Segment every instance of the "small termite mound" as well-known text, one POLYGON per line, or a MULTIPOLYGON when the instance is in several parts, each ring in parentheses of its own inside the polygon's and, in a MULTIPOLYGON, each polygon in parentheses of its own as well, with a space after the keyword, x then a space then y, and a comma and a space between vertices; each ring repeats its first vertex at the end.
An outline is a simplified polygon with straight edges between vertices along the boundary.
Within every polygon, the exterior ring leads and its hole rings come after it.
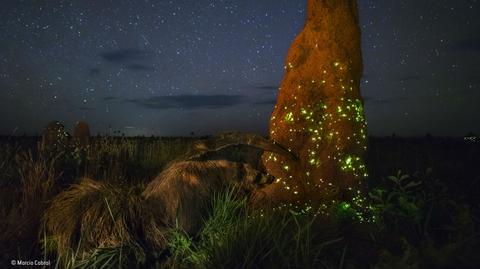
POLYGON ((68 144, 68 140, 69 136, 65 129, 64 125, 58 121, 51 121, 44 130, 42 134, 41 146, 45 150, 50 150, 48 151, 57 150, 61 150, 65 148, 68 144))
POLYGON ((89 145, 91 133, 90 135, 90 129, 88 123, 83 121, 78 121, 75 126, 74 128, 73 137, 74 143, 76 146, 85 147, 89 145))

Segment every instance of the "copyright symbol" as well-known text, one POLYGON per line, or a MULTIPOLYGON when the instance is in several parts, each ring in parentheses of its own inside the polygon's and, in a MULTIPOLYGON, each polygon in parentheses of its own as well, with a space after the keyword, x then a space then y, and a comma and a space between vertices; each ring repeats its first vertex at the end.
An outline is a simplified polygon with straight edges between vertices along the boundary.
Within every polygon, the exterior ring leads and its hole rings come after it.
POLYGON ((16 261, 15 260, 11 260, 11 265, 15 266, 16 265, 16 261))

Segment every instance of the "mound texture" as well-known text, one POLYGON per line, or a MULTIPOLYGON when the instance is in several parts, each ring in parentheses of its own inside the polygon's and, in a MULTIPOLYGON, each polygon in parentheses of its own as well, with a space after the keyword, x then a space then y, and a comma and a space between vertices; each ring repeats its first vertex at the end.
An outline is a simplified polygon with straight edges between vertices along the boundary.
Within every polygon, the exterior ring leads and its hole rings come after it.
POLYGON ((288 53, 285 66, 286 72, 278 94, 278 99, 270 123, 270 135, 273 140, 285 146, 300 159, 297 163, 272 152, 264 154, 264 162, 268 173, 275 176, 277 181, 263 190, 264 195, 277 204, 303 204, 307 201, 322 202, 331 200, 340 196, 354 196, 365 175, 364 155, 366 150, 366 125, 364 117, 363 102, 360 93, 360 81, 362 73, 362 65, 360 33, 356 0, 308 0, 308 14, 304 28, 294 41, 288 53))

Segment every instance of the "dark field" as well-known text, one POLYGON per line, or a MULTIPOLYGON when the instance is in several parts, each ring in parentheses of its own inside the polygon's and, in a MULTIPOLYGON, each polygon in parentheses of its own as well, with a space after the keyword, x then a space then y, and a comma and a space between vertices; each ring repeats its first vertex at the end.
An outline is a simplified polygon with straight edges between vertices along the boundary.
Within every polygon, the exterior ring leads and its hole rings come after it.
MULTIPOLYGON (((165 233, 168 243, 165 249, 158 253, 150 249, 142 240, 145 234, 137 233, 126 240, 124 235, 110 233, 106 227, 112 217, 114 223, 123 217, 122 199, 138 196, 148 182, 156 176, 168 162, 183 153, 197 138, 145 138, 101 137, 93 138, 89 148, 84 152, 69 148, 52 151, 38 150, 39 137, 1 137, 0 143, 0 242, 1 268, 10 266, 11 260, 51 260, 51 266, 75 268, 145 268, 480 268, 479 246, 480 188, 480 143, 461 139, 433 138, 370 138, 368 155, 370 220, 362 223, 352 217, 356 210, 344 204, 328 209, 329 215, 303 214, 291 211, 270 213, 258 212, 247 207, 248 201, 230 191, 219 193, 200 233, 192 237, 171 226, 165 233), (53 197, 65 190, 84 176, 117 188, 120 195, 104 194, 108 207, 103 228, 96 233, 106 233, 110 239, 80 251, 63 247, 57 235, 46 233, 42 227, 42 218, 53 197)), ((80 248, 82 237, 78 231, 70 235, 80 248)), ((64 216, 74 220, 78 215, 64 216)), ((132 229, 126 229, 126 233, 133 233, 132 229)))

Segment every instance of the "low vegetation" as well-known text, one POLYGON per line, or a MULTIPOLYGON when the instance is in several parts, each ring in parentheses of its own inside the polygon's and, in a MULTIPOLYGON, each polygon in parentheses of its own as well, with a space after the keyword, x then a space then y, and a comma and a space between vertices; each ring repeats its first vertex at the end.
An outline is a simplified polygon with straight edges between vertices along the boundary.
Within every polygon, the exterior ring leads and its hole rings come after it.
POLYGON ((199 233, 191 236, 177 226, 169 227, 160 225, 153 220, 154 208, 143 200, 140 194, 148 182, 156 176, 168 162, 184 152, 194 140, 193 138, 142 138, 101 137, 91 139, 89 146, 81 148, 67 145, 57 150, 48 150, 38 144, 39 138, 0 138, 0 243, 1 263, 9 265, 11 260, 50 260, 58 268, 383 268, 480 268, 479 218, 480 202, 477 195, 479 178, 474 165, 478 160, 479 146, 454 140, 432 140, 380 139, 372 140, 369 156, 370 180, 369 185, 370 221, 361 223, 355 217, 355 210, 344 206, 330 208, 321 214, 311 211, 306 214, 288 210, 269 212, 249 208, 247 198, 232 188, 216 193, 199 233))

